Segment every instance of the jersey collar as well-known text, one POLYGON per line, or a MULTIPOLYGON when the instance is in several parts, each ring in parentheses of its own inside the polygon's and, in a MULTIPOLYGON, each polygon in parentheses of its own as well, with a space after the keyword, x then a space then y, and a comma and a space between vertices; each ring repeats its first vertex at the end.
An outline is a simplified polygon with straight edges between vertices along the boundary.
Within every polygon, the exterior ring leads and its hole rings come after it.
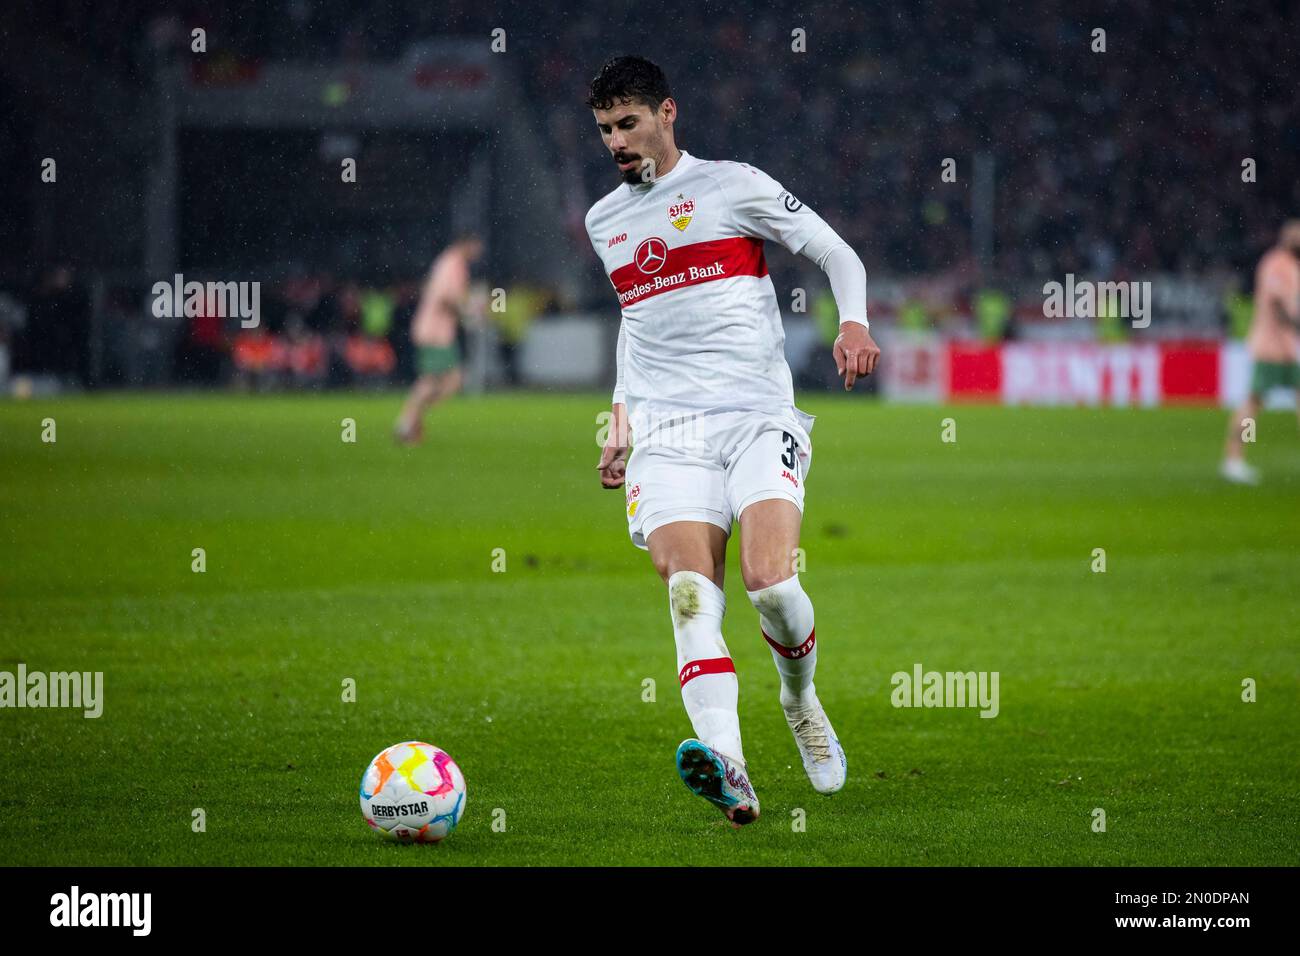
POLYGON ((680 149, 681 155, 676 165, 667 173, 663 176, 647 182, 634 184, 624 183, 633 194, 644 194, 657 184, 671 181, 683 167, 696 162, 695 158, 684 149, 680 149))

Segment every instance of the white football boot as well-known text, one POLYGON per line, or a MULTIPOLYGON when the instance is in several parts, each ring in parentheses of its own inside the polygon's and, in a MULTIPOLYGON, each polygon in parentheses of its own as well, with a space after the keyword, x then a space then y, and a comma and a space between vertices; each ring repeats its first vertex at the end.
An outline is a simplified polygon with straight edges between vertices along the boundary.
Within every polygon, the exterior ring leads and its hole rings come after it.
POLYGON ((1242 459, 1225 459, 1222 463, 1220 469, 1221 476, 1231 482, 1248 485, 1257 485, 1261 482, 1258 471, 1249 465, 1242 459))
POLYGON ((847 777, 847 761, 846 756, 819 700, 814 696, 811 703, 795 703, 788 707, 783 706, 787 722, 792 730, 805 770, 815 790, 828 795, 836 792, 843 787, 847 777))
POLYGON ((735 828, 757 820, 760 812, 758 801, 748 777, 745 765, 712 748, 695 738, 690 738, 680 743, 676 756, 677 768, 682 780, 691 791, 719 807, 735 828))

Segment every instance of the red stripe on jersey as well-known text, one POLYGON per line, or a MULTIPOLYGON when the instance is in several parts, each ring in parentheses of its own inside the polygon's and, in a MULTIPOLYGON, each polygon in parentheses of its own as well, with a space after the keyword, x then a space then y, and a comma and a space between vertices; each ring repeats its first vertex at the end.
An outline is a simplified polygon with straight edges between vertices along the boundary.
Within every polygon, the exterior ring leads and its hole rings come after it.
POLYGON ((765 640, 781 656, 792 659, 802 658, 812 651, 815 644, 815 629, 811 630, 807 639, 802 644, 795 647, 788 647, 777 642, 760 629, 765 640))
POLYGON ((609 275, 618 295, 620 306, 624 307, 661 293, 713 280, 743 276, 762 277, 768 275, 762 240, 754 237, 734 237, 725 239, 701 242, 667 249, 662 266, 652 273, 644 273, 635 262, 618 267, 609 275))
POLYGON ((695 677, 708 674, 727 673, 735 673, 734 662, 728 657, 692 661, 683 666, 679 674, 679 679, 682 686, 695 677))

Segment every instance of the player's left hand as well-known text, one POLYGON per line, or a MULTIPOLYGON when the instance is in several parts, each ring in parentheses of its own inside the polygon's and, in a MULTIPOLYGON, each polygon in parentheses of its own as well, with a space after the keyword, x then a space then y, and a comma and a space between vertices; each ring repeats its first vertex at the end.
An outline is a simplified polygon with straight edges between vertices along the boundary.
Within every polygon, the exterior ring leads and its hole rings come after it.
POLYGON ((625 481, 625 477, 628 453, 628 448, 626 444, 620 445, 612 440, 603 447, 598 467, 603 488, 611 490, 621 488, 625 481))
POLYGON ((833 345, 833 353, 838 373, 843 377, 846 390, 851 390, 858 377, 869 375, 873 372, 880 357, 880 349, 873 340, 867 328, 859 322, 847 322, 841 326, 841 330, 833 345))

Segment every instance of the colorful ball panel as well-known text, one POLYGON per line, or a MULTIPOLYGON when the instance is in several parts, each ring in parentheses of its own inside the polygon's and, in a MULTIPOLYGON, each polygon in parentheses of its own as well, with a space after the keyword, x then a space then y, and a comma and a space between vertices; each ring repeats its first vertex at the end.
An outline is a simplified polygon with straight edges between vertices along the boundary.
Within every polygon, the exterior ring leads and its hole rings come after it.
POLYGON ((362 777, 360 788, 360 803, 363 816, 369 826, 383 837, 403 842, 437 842, 451 833, 463 813, 466 797, 466 784, 461 770, 447 753, 432 745, 416 741, 408 741, 388 747, 371 761, 362 777))

